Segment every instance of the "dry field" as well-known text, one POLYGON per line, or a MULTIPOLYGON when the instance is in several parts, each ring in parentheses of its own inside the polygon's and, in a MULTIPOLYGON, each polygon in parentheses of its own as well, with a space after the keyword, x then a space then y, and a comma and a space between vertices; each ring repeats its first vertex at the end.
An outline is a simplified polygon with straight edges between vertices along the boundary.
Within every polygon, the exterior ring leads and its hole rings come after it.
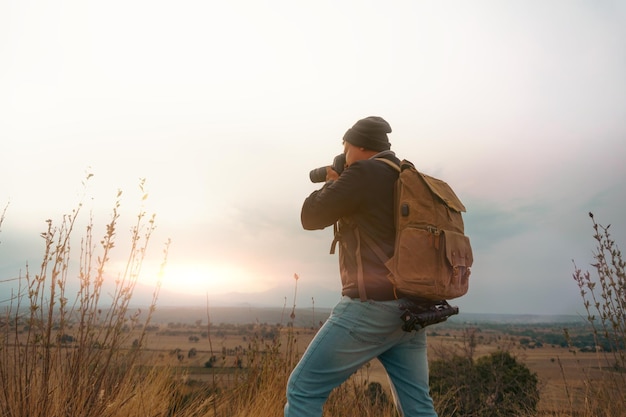
MULTIPOLYGON (((211 327, 211 338, 206 338, 207 327, 200 324, 178 324, 174 326, 161 324, 149 330, 143 346, 144 355, 142 362, 147 367, 165 366, 180 373, 180 377, 187 381, 204 381, 219 386, 229 386, 245 376, 245 369, 251 354, 262 352, 273 349, 284 350, 289 344, 287 340, 290 335, 295 338, 295 356, 302 354, 315 334, 315 330, 311 328, 289 328, 260 324, 238 325, 234 324, 211 327), (275 335, 280 335, 280 344, 275 343, 275 335)), ((468 344, 468 329, 429 327, 429 358, 434 361, 452 352, 465 356, 470 348, 474 358, 502 349, 508 351, 538 376, 541 392, 538 415, 574 415, 571 410, 581 410, 587 393, 585 384, 592 380, 602 380, 602 368, 608 368, 603 354, 574 352, 566 348, 549 345, 532 348, 522 344, 518 338, 493 330, 486 330, 474 333, 473 344, 468 344)), ((385 371, 378 361, 374 360, 359 371, 355 377, 365 382, 379 382, 385 390, 390 390, 385 371)), ((128 350, 132 347, 136 334, 127 333, 125 338, 128 350)), ((68 350, 73 348, 71 341, 65 345, 68 350)))
MULTIPOLYGON (((584 382, 589 380, 591 376, 601 379, 600 365, 606 366, 600 354, 573 352, 566 348, 549 346, 534 348, 523 347, 514 337, 497 334, 493 332, 481 335, 474 348, 474 356, 478 357, 500 349, 508 350, 538 376, 540 382, 541 396, 539 410, 544 415, 565 410, 577 409, 582 405, 575 401, 584 398, 584 382), (568 397, 574 399, 574 404, 569 403, 568 397)), ((238 376, 237 362, 239 358, 245 366, 246 355, 255 339, 261 348, 272 341, 253 336, 259 333, 260 327, 256 326, 251 333, 243 335, 233 331, 223 332, 218 336, 212 334, 210 342, 206 337, 199 337, 198 342, 189 338, 194 334, 201 334, 202 330, 196 329, 179 330, 180 334, 172 331, 151 333, 147 340, 147 351, 151 358, 148 362, 154 365, 167 364, 174 365, 185 372, 186 378, 227 384, 238 376), (217 360, 214 367, 208 369, 205 364, 211 356, 210 345, 217 360), (189 358, 189 352, 195 348, 195 355, 189 358)), ((436 359, 441 351, 455 351, 462 352, 466 345, 466 335, 460 330, 446 330, 444 335, 429 335, 429 355, 431 359, 436 359)), ((378 361, 374 361, 361 370, 355 377, 378 382, 388 389, 388 383, 384 370, 378 361)), ((298 352, 302 353, 314 335, 314 329, 295 329, 298 352)), ((282 328, 283 337, 288 329, 282 328)))

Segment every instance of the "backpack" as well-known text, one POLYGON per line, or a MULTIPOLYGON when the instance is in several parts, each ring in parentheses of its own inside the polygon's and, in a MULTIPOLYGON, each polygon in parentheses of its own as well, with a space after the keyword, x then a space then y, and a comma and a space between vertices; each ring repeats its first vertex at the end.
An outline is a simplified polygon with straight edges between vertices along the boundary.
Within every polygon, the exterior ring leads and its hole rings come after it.
MULTIPOLYGON (((395 194, 395 224, 396 228, 395 251, 391 259, 384 253, 372 238, 356 228, 357 239, 362 239, 377 255, 390 271, 389 278, 396 291, 406 296, 433 301, 447 300, 459 297, 467 293, 469 284, 470 268, 473 263, 473 255, 469 238, 465 235, 462 214, 466 209, 449 185, 443 181, 419 172, 410 161, 403 160, 400 166, 389 160, 382 158, 377 158, 399 171, 395 194)), ((365 298, 362 268, 358 275, 361 300, 365 298)))

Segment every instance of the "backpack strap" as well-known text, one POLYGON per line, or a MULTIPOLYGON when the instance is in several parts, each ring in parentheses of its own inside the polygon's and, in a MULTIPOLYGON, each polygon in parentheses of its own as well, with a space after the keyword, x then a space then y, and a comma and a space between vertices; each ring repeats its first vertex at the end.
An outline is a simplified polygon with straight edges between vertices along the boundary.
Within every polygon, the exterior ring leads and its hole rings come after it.
MULTIPOLYGON (((361 244, 361 237, 383 263, 384 264, 391 258, 386 255, 379 245, 366 233, 360 233, 358 227, 355 227, 354 231, 357 239, 357 251, 356 255, 357 265, 357 274, 358 288, 361 301, 366 301, 367 299, 364 282, 364 277, 362 263, 362 259, 360 250, 361 244)), ((393 289, 394 295, 396 299, 400 298, 397 293, 397 289, 394 284, 393 289)))
MULTIPOLYGON (((374 252, 383 263, 386 263, 390 259, 375 241, 374 239, 370 237, 367 233, 361 233, 366 243, 374 252)), ((402 167, 390 160, 385 158, 375 158, 375 159, 383 162, 395 169, 396 171, 401 172, 402 168, 404 168, 404 163, 407 161, 402 161, 402 167)))
POLYGON ((354 227, 354 231, 357 243, 356 253, 355 256, 357 264, 357 283, 360 300, 363 302, 367 301, 367 297, 364 280, 364 275, 362 258, 361 253, 361 242, 360 235, 358 227, 354 227))
MULTIPOLYGON (((376 242, 366 233, 361 233, 358 227, 354 227, 354 231, 357 243, 356 257, 357 265, 357 281, 360 298, 362 302, 367 300, 367 296, 365 288, 363 266, 361 252, 361 236, 363 240, 372 250, 383 263, 385 263, 390 259, 376 242)), ((401 172, 401 167, 396 164, 392 161, 385 158, 375 158, 375 159, 383 162, 395 169, 396 171, 401 172)), ((394 294, 395 292, 395 286, 394 288, 394 294)))
POLYGON ((390 258, 384 252, 378 244, 366 233, 361 233, 361 235, 366 244, 367 244, 383 263, 386 263, 390 258))
POLYGON ((396 171, 401 172, 401 167, 396 164, 392 161, 388 159, 384 158, 374 158, 377 160, 384 162, 396 170, 396 171))

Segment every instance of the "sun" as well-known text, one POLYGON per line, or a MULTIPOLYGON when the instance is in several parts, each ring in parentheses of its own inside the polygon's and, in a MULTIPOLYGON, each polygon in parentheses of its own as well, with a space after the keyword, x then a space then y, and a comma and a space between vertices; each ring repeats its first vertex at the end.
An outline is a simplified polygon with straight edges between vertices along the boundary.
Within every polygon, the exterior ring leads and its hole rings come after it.
POLYGON ((256 280, 254 280, 254 274, 244 268, 233 265, 221 265, 197 263, 169 264, 168 262, 163 275, 161 285, 162 289, 176 293, 192 295, 213 294, 222 294, 232 292, 251 292, 261 290, 265 288, 256 280))

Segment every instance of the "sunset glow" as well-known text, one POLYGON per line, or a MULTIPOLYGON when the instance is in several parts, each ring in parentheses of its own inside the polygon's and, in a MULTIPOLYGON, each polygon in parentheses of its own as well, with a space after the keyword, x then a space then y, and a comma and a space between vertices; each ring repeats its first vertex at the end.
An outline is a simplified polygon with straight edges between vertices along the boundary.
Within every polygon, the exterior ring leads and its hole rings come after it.
POLYGON ((250 273, 246 270, 233 265, 219 265, 197 264, 188 263, 190 264, 177 264, 167 265, 166 270, 162 279, 162 289, 183 295, 203 296, 207 294, 221 294, 233 292, 252 292, 266 289, 263 285, 251 279, 250 273))

